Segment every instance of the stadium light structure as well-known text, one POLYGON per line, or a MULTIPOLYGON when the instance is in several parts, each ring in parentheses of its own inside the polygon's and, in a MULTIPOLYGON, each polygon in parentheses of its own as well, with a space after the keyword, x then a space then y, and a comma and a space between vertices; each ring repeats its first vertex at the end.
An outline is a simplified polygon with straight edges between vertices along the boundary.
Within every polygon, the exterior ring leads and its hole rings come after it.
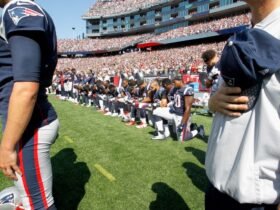
POLYGON ((74 40, 75 38, 75 29, 77 28, 73 27, 72 28, 72 33, 73 31, 72 36, 74 40))

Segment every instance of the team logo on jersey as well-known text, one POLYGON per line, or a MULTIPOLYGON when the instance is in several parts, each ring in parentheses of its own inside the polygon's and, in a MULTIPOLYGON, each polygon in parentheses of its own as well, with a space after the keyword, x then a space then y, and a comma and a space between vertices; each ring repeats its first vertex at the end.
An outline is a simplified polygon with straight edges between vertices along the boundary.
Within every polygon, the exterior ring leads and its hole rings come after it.
POLYGON ((13 21, 15 25, 17 25, 21 19, 26 18, 24 17, 34 16, 38 16, 43 17, 44 15, 34 10, 24 7, 15 7, 12 9, 8 10, 9 15, 13 21))

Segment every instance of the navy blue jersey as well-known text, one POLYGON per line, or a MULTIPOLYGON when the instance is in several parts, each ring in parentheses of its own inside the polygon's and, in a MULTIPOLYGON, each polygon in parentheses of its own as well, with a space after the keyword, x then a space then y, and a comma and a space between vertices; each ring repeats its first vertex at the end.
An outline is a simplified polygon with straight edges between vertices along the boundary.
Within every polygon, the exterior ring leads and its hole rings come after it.
POLYGON ((167 95, 166 91, 163 87, 159 87, 161 88, 155 92, 153 96, 153 103, 157 103, 161 101, 163 99, 167 99, 167 95))
POLYGON ((40 84, 46 87, 50 86, 52 82, 52 78, 57 62, 57 42, 55 28, 53 21, 47 13, 35 3, 31 1, 24 0, 13 0, 6 5, 3 10, 2 25, 1 37, 7 41, 9 37, 18 32, 29 32, 31 33, 38 32, 41 50, 42 56, 41 67, 40 84))
POLYGON ((125 87, 121 86, 121 88, 120 86, 118 90, 119 92, 119 93, 124 95, 130 97, 131 95, 129 91, 129 86, 125 87))
POLYGON ((108 96, 116 98, 114 97, 118 97, 119 93, 117 88, 115 87, 116 88, 109 89, 108 94, 107 92, 108 96))
POLYGON ((145 87, 141 89, 142 88, 137 88, 137 90, 135 96, 141 98, 149 97, 148 96, 148 94, 149 90, 147 85, 146 87, 145 87))
POLYGON ((99 85, 101 86, 97 86, 97 93, 100 94, 105 94, 105 91, 106 89, 104 85, 99 85))
POLYGON ((5 124, 7 113, 9 97, 10 97, 13 85, 13 82, 22 81, 27 81, 38 82, 40 85, 38 96, 31 122, 39 125, 40 126, 52 121, 57 118, 56 114, 52 106, 48 103, 45 88, 51 85, 53 75, 57 62, 57 44, 55 28, 52 20, 48 14, 34 2, 27 0, 14 0, 6 4, 3 11, 0 28, 0 108, 0 114, 4 117, 3 122, 5 124), (28 72, 28 67, 29 63, 26 63, 26 68, 23 68, 21 72, 15 72, 12 67, 14 64, 12 60, 9 42, 8 40, 15 35, 22 35, 22 33, 27 36, 34 37, 40 46, 41 54, 40 74, 37 79, 31 78, 28 72))
POLYGON ((171 89, 168 93, 167 96, 168 102, 173 102, 174 100, 174 96, 176 92, 178 89, 174 87, 172 88, 171 89))
POLYGON ((185 110, 185 96, 193 96, 194 94, 193 88, 187 85, 179 89, 177 89, 176 93, 174 95, 174 103, 172 109, 173 107, 173 112, 178 115, 182 116, 184 114, 185 110))
POLYGON ((129 86, 125 87, 126 88, 122 87, 118 90, 125 95, 125 97, 126 95, 128 99, 131 99, 132 96, 130 90, 131 90, 129 86))

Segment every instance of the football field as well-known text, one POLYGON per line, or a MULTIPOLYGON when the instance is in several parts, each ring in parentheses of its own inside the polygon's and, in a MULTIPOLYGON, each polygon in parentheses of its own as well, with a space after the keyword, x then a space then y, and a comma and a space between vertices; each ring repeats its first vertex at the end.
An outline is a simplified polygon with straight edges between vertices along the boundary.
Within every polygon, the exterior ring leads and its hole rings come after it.
MULTIPOLYGON (((170 138, 166 141, 151 141, 151 133, 155 130, 152 128, 138 129, 134 127, 127 127, 120 119, 105 116, 92 108, 81 107, 65 101, 61 101, 52 96, 49 98, 55 107, 60 119, 60 130, 59 137, 51 150, 54 175, 54 194, 58 210, 148 210, 185 210, 189 209, 196 210, 204 210, 204 193, 207 183, 204 167, 205 152, 207 144, 205 139, 196 139, 182 143, 175 141, 170 138)), ((193 115, 193 122, 204 125, 207 136, 209 134, 212 118, 200 115, 193 115)), ((13 184, 0 174, 0 190, 13 184)))

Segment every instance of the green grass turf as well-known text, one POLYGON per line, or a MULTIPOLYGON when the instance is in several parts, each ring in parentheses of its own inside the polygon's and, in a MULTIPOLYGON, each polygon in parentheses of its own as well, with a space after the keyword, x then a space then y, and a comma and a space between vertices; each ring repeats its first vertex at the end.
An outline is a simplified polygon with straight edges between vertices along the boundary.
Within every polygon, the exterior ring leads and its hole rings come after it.
MULTIPOLYGON (((204 209, 204 192, 207 184, 204 167, 204 162, 206 146, 206 142, 200 139, 196 139, 183 143, 175 141, 170 138, 166 141, 154 141, 150 139, 153 128, 139 129, 132 127, 128 127, 117 118, 105 116, 91 108, 81 107, 65 101, 61 101, 52 96, 50 98, 58 113, 60 121, 60 135, 53 146, 51 151, 54 174, 54 194, 58 210, 147 210, 178 210, 185 209, 200 210, 204 209), (95 164, 100 165, 117 180, 111 181, 96 169, 95 164)), ((205 125, 206 134, 209 134, 211 118, 199 115, 193 115, 193 122, 205 125)), ((0 190, 13 184, 0 174, 0 190)))

